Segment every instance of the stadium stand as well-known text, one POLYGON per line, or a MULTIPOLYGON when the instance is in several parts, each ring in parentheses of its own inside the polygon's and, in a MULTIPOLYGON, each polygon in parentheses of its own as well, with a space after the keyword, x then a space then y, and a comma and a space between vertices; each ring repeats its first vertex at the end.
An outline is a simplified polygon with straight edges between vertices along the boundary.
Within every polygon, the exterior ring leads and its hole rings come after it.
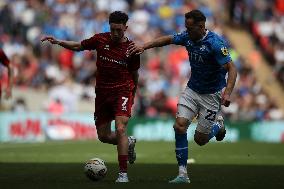
MULTIPOLYGON (((64 112, 81 111, 93 111, 93 103, 95 95, 94 89, 96 66, 95 67, 96 54, 91 52, 72 52, 59 47, 53 48, 46 44, 40 44, 41 34, 53 35, 61 39, 79 41, 96 33, 108 31, 108 14, 115 10, 123 10, 129 13, 130 17, 129 23, 128 36, 138 43, 148 41, 163 34, 171 34, 184 29, 184 12, 197 8, 204 12, 207 18, 207 27, 217 32, 225 38, 227 35, 224 31, 223 19, 219 19, 208 5, 202 1, 193 0, 189 1, 185 0, 159 0, 155 1, 137 0, 108 0, 98 0, 94 1, 84 0, 79 1, 73 0, 47 0, 43 1, 31 0, 27 1, 21 0, 5 0, 0 2, 0 43, 16 68, 16 96, 21 98, 26 104, 26 110, 33 111, 61 111, 61 102, 64 112), (66 96, 71 90, 73 95, 66 96), (75 102, 70 107, 69 101, 75 102), (38 103, 32 103, 35 98, 38 103)), ((142 57, 142 66, 140 70, 139 88, 134 108, 134 114, 151 117, 164 116, 174 116, 176 109, 177 97, 186 84, 187 80, 190 75, 190 68, 186 51, 176 46, 163 48, 147 51, 142 57)), ((239 70, 238 83, 233 97, 233 102, 229 109, 224 107, 223 111, 228 119, 233 120, 243 119, 248 120, 271 120, 283 118, 283 113, 272 98, 263 90, 261 85, 257 80, 252 68, 233 46, 229 41, 232 57, 239 70), (280 112, 275 117, 275 111, 280 112)), ((16 104, 16 97, 13 102, 6 104, 5 108, 12 108, 12 104, 16 104)), ((5 73, 1 80, 5 83, 5 73)))
POLYGON ((284 1, 280 0, 268 1, 270 0, 251 1, 240 0, 236 1, 230 1, 230 19, 233 23, 238 24, 242 26, 248 26, 249 30, 252 34, 257 44, 268 61, 273 68, 273 73, 280 81, 282 86, 284 87, 284 34, 283 36, 284 28, 284 1))

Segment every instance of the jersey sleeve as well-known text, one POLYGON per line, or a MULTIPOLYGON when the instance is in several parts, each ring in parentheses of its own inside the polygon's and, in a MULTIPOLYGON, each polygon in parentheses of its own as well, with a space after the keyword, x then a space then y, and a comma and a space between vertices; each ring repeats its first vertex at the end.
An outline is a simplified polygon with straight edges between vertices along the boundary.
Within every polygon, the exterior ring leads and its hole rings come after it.
POLYGON ((173 44, 179 45, 183 45, 184 47, 186 40, 186 39, 188 36, 188 35, 187 31, 182 31, 184 32, 174 34, 173 37, 173 44))
POLYGON ((98 34, 96 34, 90 38, 86 39, 82 41, 81 40, 81 44, 84 50, 93 50, 97 48, 99 41, 100 35, 98 34))
POLYGON ((0 62, 6 66, 8 66, 10 62, 6 55, 2 49, 0 49, 0 62))
POLYGON ((231 56, 230 56, 228 48, 226 44, 223 40, 219 39, 217 40, 215 40, 213 44, 213 51, 215 55, 216 61, 217 59, 218 64, 223 65, 231 61, 232 61, 231 56))
POLYGON ((130 58, 129 63, 128 69, 131 71, 135 71, 139 69, 140 67, 140 55, 134 55, 130 58))

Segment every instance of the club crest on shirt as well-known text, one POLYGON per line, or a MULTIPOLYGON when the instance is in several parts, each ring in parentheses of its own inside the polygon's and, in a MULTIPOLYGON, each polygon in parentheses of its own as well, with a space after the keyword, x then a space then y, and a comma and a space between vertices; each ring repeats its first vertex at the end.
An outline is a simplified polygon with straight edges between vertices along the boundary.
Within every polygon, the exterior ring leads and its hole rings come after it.
POLYGON ((192 46, 192 43, 188 40, 186 43, 187 46, 192 46))
POLYGON ((104 48, 104 50, 109 50, 109 45, 107 43, 104 48))
POLYGON ((203 44, 200 48, 200 51, 204 51, 206 48, 205 44, 204 46, 203 44))
POLYGON ((226 56, 230 53, 229 52, 227 48, 226 47, 222 47, 221 50, 223 55, 226 56))

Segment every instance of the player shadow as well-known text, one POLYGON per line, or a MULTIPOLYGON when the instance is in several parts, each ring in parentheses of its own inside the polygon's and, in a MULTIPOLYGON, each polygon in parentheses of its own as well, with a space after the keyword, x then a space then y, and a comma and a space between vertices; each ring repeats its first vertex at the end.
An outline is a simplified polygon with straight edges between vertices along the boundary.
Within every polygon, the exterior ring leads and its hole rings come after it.
MULTIPOLYGON (((96 182, 92 181, 85 177, 83 170, 84 163, 0 163, 0 189, 25 188, 37 188, 41 189, 46 188, 62 188, 66 189, 77 188, 124 188, 144 189, 157 188, 177 188, 172 184, 168 184, 168 181, 176 176, 177 172, 177 166, 173 164, 139 164, 129 165, 129 180, 132 182, 125 184, 120 184, 114 183, 118 172, 117 164, 106 164, 108 169, 107 176, 102 181, 96 182)), ((236 188, 284 188, 284 165, 220 165, 192 164, 189 169, 191 183, 190 188, 236 188)), ((179 188, 189 188, 189 185, 184 184, 176 186, 179 188)))

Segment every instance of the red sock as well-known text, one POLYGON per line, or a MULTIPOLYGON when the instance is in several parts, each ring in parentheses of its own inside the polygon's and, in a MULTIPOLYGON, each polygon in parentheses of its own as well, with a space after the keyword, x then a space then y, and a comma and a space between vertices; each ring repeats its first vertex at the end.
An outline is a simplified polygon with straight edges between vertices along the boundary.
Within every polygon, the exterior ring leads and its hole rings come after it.
POLYGON ((126 174, 127 170, 127 165, 128 155, 118 155, 118 159, 119 163, 120 172, 125 172, 126 174))

